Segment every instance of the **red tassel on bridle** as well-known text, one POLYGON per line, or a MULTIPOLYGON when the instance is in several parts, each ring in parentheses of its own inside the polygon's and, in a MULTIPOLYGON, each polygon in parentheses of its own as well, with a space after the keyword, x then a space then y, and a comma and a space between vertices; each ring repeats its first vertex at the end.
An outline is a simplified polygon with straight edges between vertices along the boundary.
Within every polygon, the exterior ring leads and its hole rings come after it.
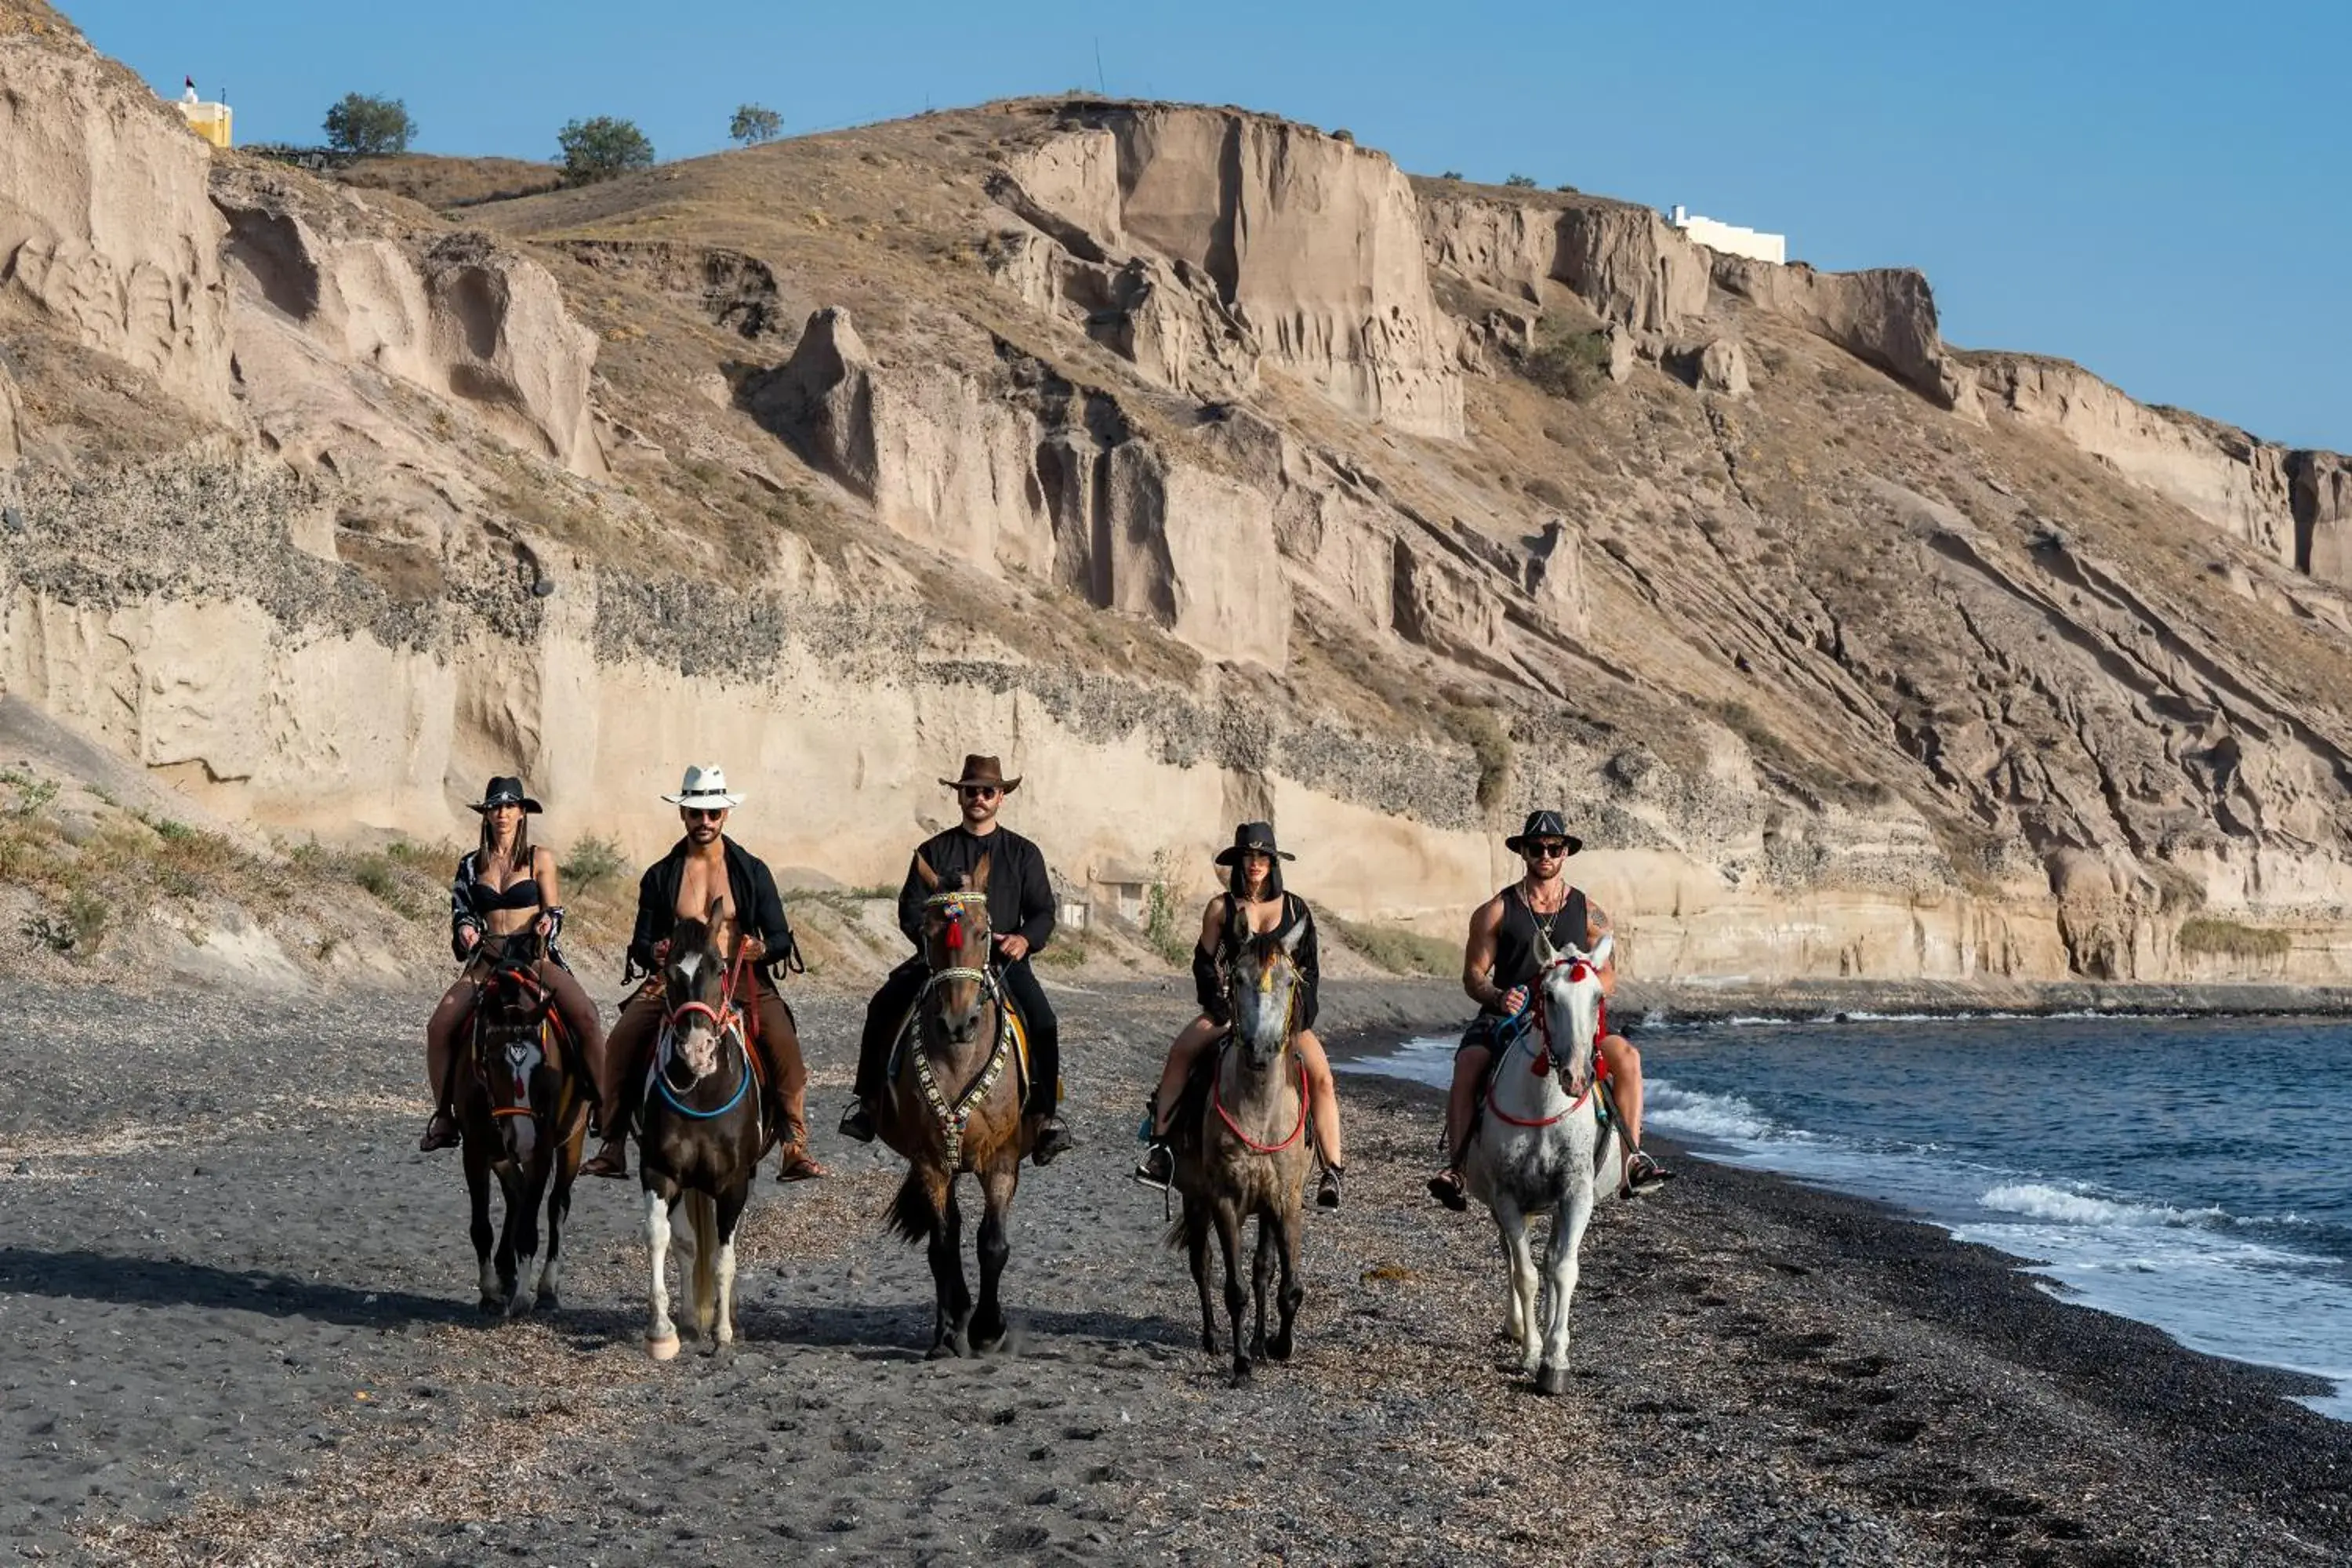
POLYGON ((950 914, 945 929, 945 943, 950 954, 960 954, 965 945, 961 912, 958 910, 950 914))

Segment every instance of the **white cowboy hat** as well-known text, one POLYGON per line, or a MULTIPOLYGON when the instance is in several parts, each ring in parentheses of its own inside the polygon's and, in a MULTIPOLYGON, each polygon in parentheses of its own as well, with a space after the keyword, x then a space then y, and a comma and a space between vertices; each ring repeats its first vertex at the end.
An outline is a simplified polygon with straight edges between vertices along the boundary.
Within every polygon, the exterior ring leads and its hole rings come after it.
POLYGON ((662 795, 662 799, 670 805, 708 809, 717 807, 732 808, 741 804, 743 798, 728 792, 723 768, 713 763, 689 765, 686 770, 679 793, 662 795))

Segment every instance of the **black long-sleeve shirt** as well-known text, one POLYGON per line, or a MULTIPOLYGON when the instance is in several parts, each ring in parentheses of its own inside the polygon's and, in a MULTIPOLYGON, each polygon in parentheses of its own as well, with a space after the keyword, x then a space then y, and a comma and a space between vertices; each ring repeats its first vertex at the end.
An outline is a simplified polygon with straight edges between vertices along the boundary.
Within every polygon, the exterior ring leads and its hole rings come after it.
MULTIPOLYGON (((731 904, 738 927, 746 934, 760 935, 767 949, 762 966, 792 961, 796 949, 772 872, 765 863, 729 838, 721 837, 731 904)), ((654 969, 654 944, 667 938, 678 917, 677 905, 690 842, 682 837, 665 858, 649 867, 641 878, 635 929, 627 954, 631 971, 654 969)))
MULTIPOLYGON (((1237 948, 1232 902, 1228 896, 1217 948, 1213 953, 1196 945, 1192 959, 1197 994, 1204 1015, 1221 1026, 1233 1022, 1225 966, 1237 948)), ((1301 1028, 1312 1027, 1319 1013, 1319 948, 1312 912, 1303 900, 1286 891, 1284 913, 1276 931, 1286 932, 1294 923, 1303 921, 1305 928, 1291 957, 1299 973, 1300 999, 1297 1021, 1301 1028)))
MULTIPOLYGON (((1045 949, 1054 931, 1055 906, 1044 857, 1033 841, 1002 827, 985 835, 974 835, 960 825, 929 839, 917 848, 914 857, 944 879, 956 874, 971 875, 984 854, 991 859, 987 898, 991 931, 996 934, 1024 936, 1032 953, 1045 949)), ((920 948, 925 900, 930 891, 911 862, 898 900, 899 925, 909 940, 920 948)))

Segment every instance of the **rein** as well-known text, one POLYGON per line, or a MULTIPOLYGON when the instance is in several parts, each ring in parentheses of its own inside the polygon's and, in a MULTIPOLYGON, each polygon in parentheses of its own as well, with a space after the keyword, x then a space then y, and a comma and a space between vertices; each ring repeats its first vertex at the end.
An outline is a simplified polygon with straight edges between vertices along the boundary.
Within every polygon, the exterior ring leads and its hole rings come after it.
MULTIPOLYGON (((513 964, 502 964, 493 974, 491 983, 512 982, 526 993, 534 1003, 546 995, 545 987, 532 973, 513 964)), ((514 1080, 521 1104, 489 1106, 491 1119, 535 1116, 535 1110, 530 1102, 528 1083, 519 1077, 514 1080)), ((478 996, 473 1014, 475 1070, 487 1089, 489 1074, 483 1050, 484 1020, 478 996)), ((553 1013, 541 1019, 539 1029, 543 1062, 548 1058, 547 1046, 553 1025, 553 1013)), ((560 1074, 568 1068, 558 1065, 560 1074)), ((486 991, 491 988, 487 984, 479 989, 486 991)))
MULTIPOLYGON (((1529 997, 1541 1048, 1530 1058, 1530 1075, 1546 1079, 1553 1073, 1556 1056, 1548 1008, 1540 998, 1541 977, 1555 968, 1569 966, 1571 980, 1581 979, 1590 971, 1585 960, 1561 956, 1539 970, 1529 997)), ((1523 1119, 1502 1109, 1496 1098, 1496 1088, 1501 1074, 1501 1063, 1488 1077, 1486 1108, 1498 1119, 1509 1124, 1528 1129, 1552 1126, 1581 1109, 1591 1098, 1602 1072, 1597 1048, 1598 1037, 1605 1032, 1605 1001, 1596 1017, 1596 1060, 1593 1072, 1581 1092, 1566 1108, 1547 1118, 1523 1119)), ((1526 1038, 1524 1029, 1512 1047, 1517 1050, 1526 1038)))
POLYGON ((707 1017, 722 1039, 732 1036, 742 1049, 743 1064, 733 1092, 722 1106, 704 1111, 685 1104, 669 1086, 667 1075, 656 1067, 653 1075, 656 1090, 671 1110, 692 1120, 711 1120, 727 1115, 742 1102, 754 1075, 743 1013, 735 1001, 738 988, 751 970, 751 960, 740 957, 729 968, 718 1006, 698 1001, 686 1003, 664 1014, 663 1033, 665 1046, 675 1046, 679 1020, 698 1014, 707 1017))
MULTIPOLYGON (((1255 1153, 1266 1156, 1286 1151, 1297 1143, 1304 1132, 1308 1114, 1308 1094, 1305 1061, 1294 1054, 1299 1076, 1299 1113, 1297 1124, 1279 1144, 1261 1144, 1243 1131, 1223 1103, 1221 1089, 1222 1070, 1213 1073, 1211 1086, 1211 1106, 1232 1135, 1255 1153)), ((1296 963, 1285 953, 1281 962, 1291 971, 1292 985, 1286 999, 1283 1030, 1284 1050, 1288 1051, 1297 1033, 1293 1026, 1298 1000, 1299 977, 1296 963)), ((1258 986, 1262 992, 1271 990, 1273 969, 1261 969, 1258 986)), ((1231 1052, 1234 1037, 1229 1031, 1222 1051, 1231 1052)))

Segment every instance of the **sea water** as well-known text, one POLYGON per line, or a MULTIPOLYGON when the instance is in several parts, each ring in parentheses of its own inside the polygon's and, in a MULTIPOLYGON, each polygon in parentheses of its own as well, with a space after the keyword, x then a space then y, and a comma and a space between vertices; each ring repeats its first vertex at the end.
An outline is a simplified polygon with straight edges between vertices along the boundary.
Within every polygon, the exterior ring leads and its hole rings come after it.
MULTIPOLYGON (((1654 1026, 1635 1031, 1648 1081, 1645 1123, 1711 1159, 1774 1171, 1896 1205, 1969 1239, 2016 1255, 2066 1299, 2152 1323, 2197 1351, 2317 1374, 2337 1387, 2305 1402, 2335 1418, 2352 1420, 2352 1025, 2342 1021, 2095 1017, 1904 1019, 1850 1016, 1835 1021, 1654 1026)), ((1425 1039, 1347 1067, 1439 1084, 1447 1081, 1454 1040, 1425 1039)))

